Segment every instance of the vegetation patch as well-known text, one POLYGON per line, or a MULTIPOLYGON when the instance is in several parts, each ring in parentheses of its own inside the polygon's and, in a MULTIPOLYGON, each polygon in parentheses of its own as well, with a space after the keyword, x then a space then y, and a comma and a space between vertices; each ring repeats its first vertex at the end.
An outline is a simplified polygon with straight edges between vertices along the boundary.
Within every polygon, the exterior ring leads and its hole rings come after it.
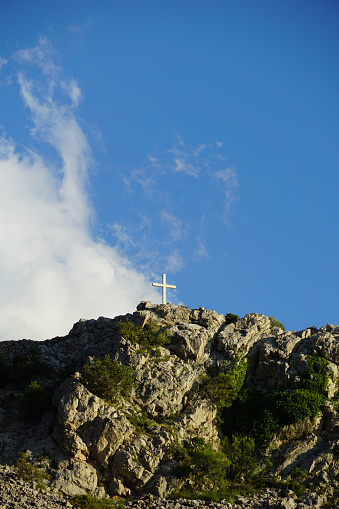
POLYGON ((231 439, 226 438, 222 445, 222 450, 218 452, 201 438, 197 437, 189 441, 184 441, 182 445, 173 447, 173 455, 178 463, 173 472, 178 478, 185 478, 185 483, 180 490, 172 494, 171 498, 185 498, 209 500, 217 502, 223 499, 231 501, 238 496, 248 496, 267 488, 273 488, 277 490, 292 490, 298 498, 307 491, 304 482, 309 475, 307 471, 296 468, 289 479, 284 481, 268 476, 269 463, 258 468, 258 452, 253 437, 238 435, 233 435, 231 439))
POLYGON ((103 359, 96 359, 90 364, 84 365, 81 372, 81 378, 82 382, 89 391, 108 402, 115 403, 122 397, 128 399, 132 390, 135 385, 135 373, 134 369, 128 366, 124 366, 115 360, 111 360, 110 356, 107 353, 103 359))
POLYGON ((227 476, 230 481, 239 483, 243 482, 245 478, 247 482, 251 481, 254 476, 254 472, 257 465, 255 442, 252 436, 233 435, 231 439, 225 438, 223 445, 223 450, 229 462, 229 468, 228 466, 227 476))
POLYGON ((247 365, 245 361, 237 361, 223 372, 214 377, 206 375, 202 378, 201 389, 218 407, 219 423, 222 431, 226 437, 223 442, 221 451, 215 451, 212 446, 199 437, 175 446, 173 455, 178 464, 174 472, 177 477, 185 479, 183 487, 175 496, 206 499, 216 501, 223 499, 231 500, 238 495, 248 495, 266 487, 292 490, 298 497, 307 491, 305 484, 309 473, 296 468, 288 480, 283 481, 275 479, 269 475, 270 461, 262 459, 262 451, 278 432, 283 436, 300 437, 310 429, 311 421, 321 414, 322 407, 326 400, 326 390, 329 379, 328 374, 328 360, 318 356, 309 356, 306 370, 302 376, 299 385, 292 390, 269 393, 247 389, 244 385, 247 365))
POLYGON ((71 504, 76 507, 83 509, 105 509, 109 508, 124 509, 125 507, 125 501, 121 499, 117 500, 107 499, 99 499, 95 497, 88 495, 77 495, 70 500, 71 504))
POLYGON ((243 495, 258 491, 262 485, 262 478, 253 474, 256 466, 256 460, 255 447, 253 439, 234 436, 232 440, 225 440, 222 451, 215 451, 210 443, 206 443, 202 437, 196 437, 180 445, 176 445, 173 450, 173 455, 178 464, 173 473, 179 478, 184 478, 186 482, 181 490, 174 494, 174 498, 197 498, 207 500, 218 501, 222 499, 231 499, 238 495, 243 495))
POLYGON ((141 348, 139 353, 145 352, 152 353, 153 349, 157 357, 157 352, 156 347, 164 346, 170 342, 170 339, 167 331, 162 330, 157 322, 150 320, 143 327, 139 327, 129 321, 125 321, 121 320, 119 323, 120 332, 123 337, 130 342, 139 344, 141 348))
POLYGON ((227 313, 225 316, 225 324, 228 325, 232 323, 236 323, 240 318, 238 315, 231 313, 227 313))
POLYGON ((33 345, 26 354, 20 355, 16 355, 13 359, 13 368, 11 376, 17 384, 19 386, 23 386, 27 385, 28 381, 41 375, 49 375, 50 370, 41 360, 41 353, 40 349, 37 345, 33 345))
POLYGON ((219 410, 230 407, 235 399, 236 399, 245 379, 247 368, 247 363, 245 359, 241 360, 236 360, 232 366, 217 375, 218 376, 203 375, 201 379, 201 384, 200 388, 204 395, 209 398, 212 402, 216 404, 219 410))
POLYGON ((286 328, 283 323, 282 323, 276 319, 272 316, 269 317, 269 318, 271 325, 271 327, 278 327, 284 331, 286 330, 286 328))
POLYGON ((20 404, 21 410, 24 420, 29 421, 36 421, 40 419, 45 412, 51 405, 50 398, 47 394, 44 388, 40 383, 35 380, 33 380, 25 390, 20 400, 20 404))
POLYGON ((40 461, 39 465, 36 465, 33 460, 34 459, 29 459, 27 453, 21 452, 18 458, 15 463, 15 468, 17 477, 25 481, 33 481, 40 482, 49 478, 50 477, 46 472, 46 468, 44 464, 40 461))
POLYGON ((206 443, 204 439, 196 436, 189 441, 184 441, 182 445, 177 445, 174 451, 174 457, 179 463, 174 472, 178 477, 187 479, 187 483, 186 490, 189 486, 193 491, 202 490, 207 484, 212 489, 224 483, 227 479, 227 470, 229 466, 229 462, 224 453, 215 451, 210 443, 206 443))
POLYGON ((312 392, 315 392, 325 397, 328 395, 326 390, 329 382, 329 370, 328 372, 329 361, 323 357, 309 355, 307 363, 307 368, 301 379, 301 387, 306 389, 312 392))
POLYGON ((308 367, 298 387, 293 390, 270 393, 265 393, 258 391, 249 391, 243 388, 231 407, 222 409, 221 415, 222 431, 230 438, 234 433, 253 437, 257 445, 261 446, 270 441, 283 426, 297 424, 307 420, 313 420, 321 414, 321 410, 326 400, 326 389, 328 381, 327 367, 329 363, 326 359, 316 356, 308 356, 308 367))
POLYGON ((131 423, 136 427, 137 431, 141 433, 145 431, 147 427, 157 425, 157 422, 154 420, 149 418, 147 412, 142 410, 138 411, 134 411, 131 415, 126 415, 131 423))
POLYGON ((275 488, 277 490, 287 489, 293 491, 296 496, 299 497, 304 494, 307 490, 306 486, 303 483, 307 478, 309 476, 309 472, 306 470, 301 470, 300 468, 296 467, 292 473, 290 479, 283 481, 276 479, 272 479, 270 483, 271 487, 275 488))
POLYGON ((17 388, 23 389, 33 378, 37 378, 41 376, 50 376, 50 368, 41 361, 41 353, 40 348, 36 345, 32 345, 28 351, 24 354, 17 355, 10 361, 2 354, 0 354, 0 387, 4 387, 8 385, 13 385, 17 388))

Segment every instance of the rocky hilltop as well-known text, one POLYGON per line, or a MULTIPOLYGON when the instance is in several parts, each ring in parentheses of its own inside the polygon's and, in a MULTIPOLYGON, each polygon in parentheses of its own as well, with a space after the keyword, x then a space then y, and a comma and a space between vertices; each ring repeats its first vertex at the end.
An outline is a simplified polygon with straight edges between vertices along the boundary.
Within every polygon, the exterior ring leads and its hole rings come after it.
POLYGON ((65 507, 84 496, 92 495, 102 499, 112 498, 131 507, 248 507, 335 507, 339 485, 339 419, 337 399, 337 386, 339 363, 339 326, 327 325, 318 330, 314 327, 298 332, 285 332, 273 318, 253 313, 241 318, 208 310, 141 302, 134 313, 110 319, 102 318, 78 321, 67 336, 39 342, 28 340, 0 342, 0 507, 65 507), (189 496, 211 498, 214 502, 183 500, 189 496))

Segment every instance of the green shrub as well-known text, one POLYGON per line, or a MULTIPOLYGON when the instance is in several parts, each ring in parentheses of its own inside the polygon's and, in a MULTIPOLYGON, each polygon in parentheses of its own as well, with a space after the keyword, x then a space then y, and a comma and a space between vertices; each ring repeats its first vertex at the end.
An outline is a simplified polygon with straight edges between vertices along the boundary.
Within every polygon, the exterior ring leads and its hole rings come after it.
POLYGON ((71 504, 76 507, 83 509, 104 509, 108 508, 125 509, 125 501, 121 500, 99 499, 89 495, 77 495, 70 500, 71 504))
POLYGON ((270 441, 276 434, 279 428, 279 420, 277 416, 275 410, 273 413, 270 409, 264 408, 259 408, 258 410, 256 419, 253 420, 252 424, 253 428, 251 433, 252 435, 260 446, 270 441))
POLYGON ((41 491, 42 490, 46 491, 47 490, 47 486, 46 484, 41 482, 37 482, 37 489, 38 487, 41 491))
POLYGON ((180 491, 174 494, 174 497, 191 498, 209 500, 217 502, 223 499, 233 499, 238 495, 247 495, 255 492, 263 486, 261 476, 256 476, 253 471, 257 468, 254 439, 250 437, 234 436, 229 440, 225 439, 223 452, 216 452, 209 443, 205 443, 204 439, 197 437, 188 441, 184 441, 182 445, 174 447, 174 457, 179 462, 173 473, 178 477, 186 479, 186 483, 180 491))
POLYGON ((204 394, 214 403, 221 407, 229 407, 236 398, 237 394, 236 388, 234 383, 234 379, 231 374, 223 372, 212 378, 210 375, 203 375, 201 379, 201 389, 204 394))
POLYGON ((167 331, 162 331, 158 323, 154 321, 150 320, 143 327, 139 327, 128 321, 122 321, 122 319, 119 323, 120 331, 123 337, 133 343, 137 343, 141 346, 147 349, 162 346, 169 343, 170 341, 167 331))
POLYGON ((203 375, 201 379, 201 390, 211 401, 217 405, 218 409, 229 407, 236 398, 243 384, 246 374, 247 368, 247 364, 246 360, 238 361, 238 360, 234 362, 232 367, 228 369, 214 377, 207 375, 203 375))
POLYGON ((291 475, 291 478, 296 481, 301 481, 307 478, 309 474, 309 473, 306 468, 302 470, 298 467, 296 467, 293 471, 291 475))
MULTIPOLYGON (((291 478, 292 479, 283 480, 279 480, 276 478, 270 479, 267 480, 267 484, 271 487, 275 489, 276 491, 289 490, 293 491, 296 496, 299 497, 306 492, 306 486, 301 482, 305 480, 305 476, 300 477, 297 479, 293 479, 293 472, 291 478)), ((308 486, 311 488, 311 482, 308 486)), ((299 470, 298 468, 295 470, 299 470)), ((300 471, 303 472, 305 471, 300 471)), ((324 507, 326 506, 321 506, 324 507)))
POLYGON ((256 391, 247 392, 235 401, 231 408, 226 408, 221 414, 222 429, 229 438, 233 434, 239 434, 252 436, 258 445, 263 445, 272 439, 281 427, 302 422, 308 419, 312 420, 318 416, 326 399, 321 394, 304 389, 296 389, 291 391, 283 391, 276 393, 270 393, 266 394, 256 391))
POLYGON ((24 420, 29 421, 35 421, 41 418, 41 417, 48 408, 50 404, 50 399, 47 395, 42 385, 35 380, 30 382, 28 388, 24 391, 20 401, 20 405, 24 420))
POLYGON ((207 484, 213 487, 217 487, 226 482, 227 474, 227 470, 229 466, 229 461, 224 453, 215 451, 210 443, 205 443, 204 439, 196 436, 189 441, 185 441, 181 446, 177 446, 174 452, 174 456, 179 463, 175 470, 175 474, 179 477, 188 479, 192 483, 195 490, 202 489, 207 484))
POLYGON ((326 391, 329 381, 328 371, 329 361, 322 357, 309 355, 307 361, 307 368, 301 379, 301 387, 306 389, 312 392, 315 392, 324 396, 328 396, 326 391))
POLYGON ((270 316, 269 319, 272 327, 278 327, 285 331, 286 329, 284 325, 284 324, 277 320, 272 316, 270 316))
POLYGON ((231 439, 225 438, 223 445, 223 449, 230 463, 227 474, 229 479, 233 481, 242 481, 246 475, 247 482, 253 475, 255 467, 257 466, 256 459, 255 442, 253 437, 244 435, 233 435, 231 439))
POLYGON ((158 424, 154 420, 149 418, 147 412, 145 411, 135 411, 128 417, 130 422, 136 427, 138 432, 144 432, 147 427, 158 424))
POLYGON ((17 477, 25 481, 41 481, 51 477, 46 473, 45 468, 41 468, 37 466, 31 461, 28 458, 27 453, 21 452, 15 463, 15 469, 17 477))
POLYGON ((276 402, 276 409, 279 416, 279 421, 280 425, 292 424, 304 421, 307 418, 311 420, 315 419, 321 412, 321 409, 325 402, 325 397, 318 393, 305 389, 295 389, 294 391, 288 392, 283 392, 279 393, 276 402))
POLYGON ((20 355, 16 355, 13 359, 13 368, 11 371, 11 376, 18 385, 22 387, 26 385, 28 381, 41 375, 45 375, 49 373, 49 369, 41 360, 41 353, 39 347, 35 345, 33 345, 26 354, 20 355))
POLYGON ((95 359, 93 363, 84 365, 81 372, 81 378, 82 382, 92 393, 109 402, 116 403, 121 397, 128 398, 132 389, 135 384, 135 371, 130 367, 121 365, 118 361, 109 359, 111 358, 107 353, 103 359, 95 359))
POLYGON ((298 387, 293 390, 273 393, 265 393, 258 391, 252 391, 242 390, 230 408, 224 408, 220 413, 220 420, 222 429, 226 436, 230 437, 235 434, 252 436, 258 445, 262 445, 270 441, 283 426, 296 424, 309 420, 314 420, 320 413, 325 401, 326 388, 328 383, 328 360, 318 356, 309 356, 307 368, 298 387))
POLYGON ((293 390, 270 393, 247 389, 243 384, 246 372, 246 361, 237 362, 231 367, 213 378, 206 375, 202 378, 201 389, 218 407, 219 423, 222 431, 226 437, 223 444, 223 453, 215 453, 211 445, 198 438, 183 443, 177 450, 175 456, 179 464, 175 471, 176 475, 187 479, 185 486, 176 496, 214 500, 231 499, 238 495, 245 495, 273 485, 282 489, 291 489, 298 497, 305 492, 305 480, 307 472, 296 469, 288 481, 277 481, 267 476, 268 462, 258 469, 257 455, 262 447, 274 437, 280 429, 286 430, 289 426, 293 426, 294 434, 307 428, 306 424, 318 416, 326 399, 326 389, 328 382, 328 361, 318 356, 309 356, 307 368, 298 385, 293 390))
POLYGON ((221 420, 221 427, 226 436, 230 438, 234 435, 243 435, 253 437, 256 443, 260 445, 270 440, 274 436, 278 429, 278 419, 276 415, 274 398, 269 394, 265 394, 259 391, 251 391, 243 390, 230 408, 225 408, 221 413, 220 422, 221 420))
POLYGON ((230 313, 227 313, 225 316, 225 323, 226 325, 237 322, 240 318, 238 315, 230 313))

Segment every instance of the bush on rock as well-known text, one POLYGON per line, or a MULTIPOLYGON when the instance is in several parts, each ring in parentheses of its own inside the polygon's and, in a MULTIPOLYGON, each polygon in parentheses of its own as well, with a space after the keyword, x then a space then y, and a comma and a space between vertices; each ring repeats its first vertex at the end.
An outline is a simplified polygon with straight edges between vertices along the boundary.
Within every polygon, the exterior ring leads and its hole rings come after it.
POLYGON ((81 372, 81 379, 86 388, 94 394, 107 401, 113 403, 117 402, 120 397, 128 398, 132 389, 135 384, 135 374, 133 368, 121 365, 118 361, 112 360, 107 353, 103 359, 96 359, 90 364, 84 365, 81 372))

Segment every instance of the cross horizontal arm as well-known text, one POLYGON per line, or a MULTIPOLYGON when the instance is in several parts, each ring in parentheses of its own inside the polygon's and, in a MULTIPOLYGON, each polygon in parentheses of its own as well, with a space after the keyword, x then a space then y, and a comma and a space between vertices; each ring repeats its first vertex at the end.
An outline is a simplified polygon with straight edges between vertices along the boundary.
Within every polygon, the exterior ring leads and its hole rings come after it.
MULTIPOLYGON (((165 286, 163 284, 153 283, 152 282, 152 286, 161 287, 165 286)), ((176 286, 174 285, 170 285, 167 284, 165 285, 167 289, 168 288, 176 289, 176 286)))

